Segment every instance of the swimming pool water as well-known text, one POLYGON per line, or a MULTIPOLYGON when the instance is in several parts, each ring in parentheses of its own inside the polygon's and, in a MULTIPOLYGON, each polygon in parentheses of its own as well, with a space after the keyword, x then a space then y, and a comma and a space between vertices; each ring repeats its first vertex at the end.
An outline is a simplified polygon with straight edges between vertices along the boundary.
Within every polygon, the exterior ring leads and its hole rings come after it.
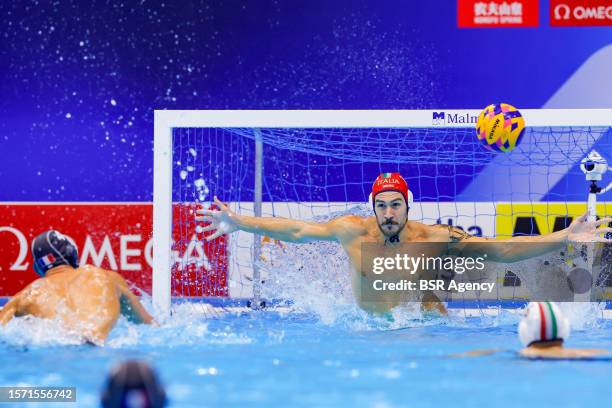
MULTIPOLYGON (((0 385, 77 386, 77 403, 66 406, 98 406, 98 397, 106 374, 115 362, 128 358, 147 359, 156 369, 169 394, 170 407, 229 407, 277 407, 293 406, 316 407, 420 407, 471 406, 513 407, 530 406, 612 406, 612 397, 608 390, 612 372, 612 361, 528 361, 517 358, 512 351, 520 348, 514 321, 489 321, 481 319, 416 321, 401 329, 345 323, 324 324, 311 316, 266 312, 207 319, 191 316, 171 320, 160 327, 133 326, 122 320, 110 337, 107 347, 65 344, 71 341, 47 342, 50 328, 32 330, 39 322, 14 321, 0 331, 0 385), (509 351, 477 358, 448 358, 449 354, 481 348, 501 348, 509 351)), ((601 320, 592 329, 574 331, 567 346, 612 349, 612 321, 601 320)))

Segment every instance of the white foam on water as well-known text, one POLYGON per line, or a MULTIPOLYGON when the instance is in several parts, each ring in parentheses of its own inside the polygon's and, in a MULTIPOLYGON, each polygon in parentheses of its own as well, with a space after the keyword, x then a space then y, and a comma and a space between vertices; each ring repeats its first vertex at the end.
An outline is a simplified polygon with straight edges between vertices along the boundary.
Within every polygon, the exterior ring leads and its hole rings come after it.
POLYGON ((602 315, 605 308, 605 303, 591 302, 562 302, 557 303, 562 312, 568 319, 570 323, 572 331, 582 331, 591 329, 601 327, 602 323, 602 315))
MULTIPOLYGON (((135 324, 120 316, 116 325, 109 334, 104 346, 111 348, 126 348, 146 346, 156 346, 169 347, 189 345, 212 344, 249 344, 254 340, 245 334, 236 332, 231 325, 225 325, 211 329, 210 325, 211 319, 218 319, 224 317, 221 313, 209 305, 204 305, 200 308, 196 308, 191 304, 175 305, 173 315, 166 319, 156 318, 157 323, 153 325, 135 324)), ((51 346, 82 345, 87 342, 80 334, 66 329, 58 319, 42 319, 28 316, 11 319, 6 325, 0 327, 0 342, 15 346, 37 346, 46 347, 51 346)), ((150 296, 143 294, 141 301, 147 310, 152 310, 152 304, 150 296)))
MULTIPOLYGON (((116 326, 110 334, 105 345, 112 348, 121 348, 144 345, 170 347, 190 345, 213 344, 250 344, 253 340, 248 336, 234 331, 231 326, 225 325, 221 328, 210 329, 211 319, 223 318, 223 315, 211 306, 206 304, 196 304, 185 303, 173 305, 172 316, 163 318, 153 315, 156 323, 152 325, 133 324, 121 317, 116 326)), ((141 302, 147 310, 153 310, 151 296, 141 292, 141 302)))
POLYGON ((4 326, 0 326, 0 341, 10 345, 21 346, 29 345, 38 346, 78 345, 86 343, 80 334, 67 330, 59 320, 55 319, 42 319, 31 316, 26 316, 12 319, 4 326))

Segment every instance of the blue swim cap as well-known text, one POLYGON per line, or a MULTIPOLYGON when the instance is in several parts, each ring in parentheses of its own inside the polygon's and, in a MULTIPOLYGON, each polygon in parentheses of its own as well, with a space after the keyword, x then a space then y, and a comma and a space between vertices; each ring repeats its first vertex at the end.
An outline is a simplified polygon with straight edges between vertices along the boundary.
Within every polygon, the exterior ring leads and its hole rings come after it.
POLYGON ((101 404, 103 408, 164 408, 167 404, 167 399, 166 394, 162 386, 158 380, 155 372, 145 361, 129 360, 121 363, 112 370, 108 378, 102 393, 101 400, 101 404))
POLYGON ((75 243, 68 237, 55 230, 49 230, 38 235, 32 242, 31 250, 34 261, 34 269, 39 276, 44 277, 48 270, 61 265, 69 265, 75 268, 79 267, 78 254, 78 250, 75 243))

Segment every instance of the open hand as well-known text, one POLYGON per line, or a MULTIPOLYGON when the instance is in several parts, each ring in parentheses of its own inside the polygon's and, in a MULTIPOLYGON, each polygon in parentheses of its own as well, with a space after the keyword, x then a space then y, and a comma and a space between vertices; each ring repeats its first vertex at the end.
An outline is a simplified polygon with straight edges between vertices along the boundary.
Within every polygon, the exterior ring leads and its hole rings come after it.
POLYGON ((574 242, 599 242, 612 243, 612 239, 608 239, 599 235, 612 232, 612 228, 607 227, 605 228, 596 228, 602 225, 612 222, 612 218, 605 218, 595 221, 587 221, 588 216, 588 212, 573 221, 568 228, 568 240, 574 242))
POLYGON ((205 238, 209 241, 217 238, 222 235, 230 233, 237 230, 236 217, 237 215, 224 204, 215 196, 214 198, 214 202, 219 208, 219 210, 209 210, 201 208, 196 210, 197 215, 195 219, 197 221, 201 221, 210 223, 202 229, 203 232, 214 231, 214 233, 205 238))

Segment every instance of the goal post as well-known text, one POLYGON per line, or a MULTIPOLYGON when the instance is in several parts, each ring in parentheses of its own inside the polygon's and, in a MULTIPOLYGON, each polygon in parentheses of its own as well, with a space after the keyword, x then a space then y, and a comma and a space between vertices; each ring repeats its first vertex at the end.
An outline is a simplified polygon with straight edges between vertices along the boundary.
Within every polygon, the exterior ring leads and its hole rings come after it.
POLYGON ((173 160, 172 141, 173 118, 162 111, 155 111, 154 116, 154 172, 153 195, 153 244, 152 293, 153 305, 157 313, 164 315, 169 313, 171 304, 171 275, 172 261, 171 257, 172 239, 172 166, 173 160))
MULTIPOLYGON (((193 202, 209 203, 216 191, 208 191, 209 175, 219 178, 232 177, 232 185, 226 185, 232 197, 238 197, 236 207, 256 216, 275 211, 273 206, 262 212, 262 203, 266 194, 271 195, 262 184, 265 173, 266 146, 291 150, 294 143, 301 158, 334 156, 334 160, 360 160, 360 155, 368 155, 362 160, 375 167, 373 145, 387 143, 400 137, 398 131, 414 130, 401 137, 420 138, 424 144, 437 140, 432 136, 450 134, 456 129, 463 138, 472 133, 479 110, 442 110, 235 110, 192 110, 188 111, 156 110, 154 116, 153 261, 153 301, 158 313, 168 313, 172 302, 172 271, 177 262, 173 233, 177 228, 177 216, 187 224, 193 211, 188 202, 194 196, 193 202), (228 138, 246 137, 250 142, 244 146, 226 145, 228 138), (190 190, 177 197, 177 178, 188 184, 190 190), (198 129, 207 131, 214 145, 200 139, 198 129), (238 163, 225 169, 218 164, 230 160, 238 163), (188 142, 177 147, 176 142, 180 137, 188 142), (237 192, 241 187, 249 192, 242 195, 237 192), (195 174, 205 167, 207 174, 195 174), (177 169, 178 161, 186 170, 177 169), (187 165, 183 160, 190 160, 193 165, 187 165), (349 134, 349 130, 364 130, 349 134)), ((552 152, 545 145, 539 146, 535 137, 535 150, 530 157, 555 160, 541 183, 551 183, 551 174, 561 174, 575 164, 576 158, 584 157, 589 146, 606 138, 605 147, 610 148, 610 130, 612 126, 612 109, 521 109, 527 128, 542 128, 541 135, 545 138, 550 129, 565 129, 571 136, 566 143, 573 143, 584 135, 589 135, 589 143, 582 145, 573 154, 571 145, 560 152, 552 152)), ((550 194, 530 189, 523 192, 507 191, 488 174, 474 170, 469 176, 478 180, 461 191, 453 193, 452 200, 468 203, 472 194, 490 198, 491 202, 528 203, 550 198, 550 194), (488 196, 482 192, 482 185, 491 186, 492 191, 488 196)), ((309 215, 329 215, 345 197, 347 202, 361 195, 366 180, 355 180, 354 174, 344 174, 344 191, 357 187, 360 194, 335 195, 329 192, 342 189, 342 182, 330 181, 311 201, 309 215), (321 197, 332 197, 327 204, 317 205, 321 197)), ((182 284, 184 297, 200 296, 204 293, 231 293, 213 288, 220 280, 231 287, 232 281, 197 272, 182 284)), ((391 161, 399 166, 402 160, 419 160, 418 143, 399 147, 399 155, 386 151, 378 163, 379 167, 391 161), (417 151, 402 151, 415 146, 417 151)), ((247 296, 258 298, 260 278, 258 274, 261 241, 257 239, 248 244, 254 274, 248 278, 254 286, 247 296)), ((193 241, 197 233, 185 230, 180 233, 186 236, 182 249, 190 253, 212 251, 218 254, 218 249, 203 248, 193 241)), ((309 187, 290 183, 281 188, 286 199, 288 211, 297 211, 298 217, 302 207, 293 205, 294 190, 309 187)), ((471 163, 476 168, 481 151, 468 149, 457 153, 453 164, 471 163)), ((430 166, 435 146, 423 146, 423 166, 430 166)), ((320 163, 305 162, 296 171, 320 168, 320 163)), ((440 197, 428 196, 430 202, 449 201, 449 196, 436 192, 440 197)), ((535 171, 524 175, 522 181, 542 175, 535 171)), ((490 161, 505 160, 502 152, 496 157, 490 156, 490 161)), ((508 162, 497 168, 509 171, 512 163, 508 162)), ((186 253, 182 259, 184 269, 190 261, 186 253)), ((323 169, 320 176, 325 179, 328 169, 323 169)), ((376 175, 364 175, 371 182, 376 175)), ((587 203, 586 183, 585 195, 580 201, 587 203)), ((454 203, 458 217, 460 203, 454 203)), ((610 156, 612 151, 603 151, 603 156, 610 156)))

